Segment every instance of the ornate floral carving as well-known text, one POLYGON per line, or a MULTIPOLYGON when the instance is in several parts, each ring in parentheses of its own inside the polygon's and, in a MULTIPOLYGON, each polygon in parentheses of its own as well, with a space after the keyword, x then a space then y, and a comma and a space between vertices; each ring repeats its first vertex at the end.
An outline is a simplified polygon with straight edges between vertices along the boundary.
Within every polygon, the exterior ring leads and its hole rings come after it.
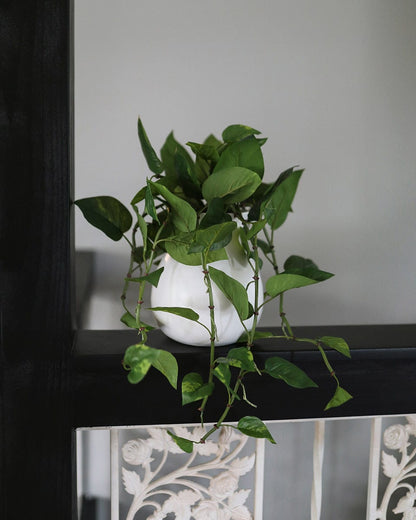
MULTIPOLYGON (((245 504, 251 490, 239 489, 239 480, 241 476, 251 471, 254 465, 255 455, 238 457, 247 442, 247 437, 226 426, 220 430, 217 442, 208 441, 204 444, 195 444, 193 453, 185 456, 169 435, 166 429, 154 427, 146 430, 148 438, 130 440, 123 445, 121 452, 124 462, 131 466, 138 466, 137 471, 122 467, 122 481, 126 492, 133 496, 132 502, 126 520, 133 520, 137 512, 146 506, 154 508, 147 520, 165 520, 170 513, 174 513, 176 519, 185 520, 252 520, 252 515, 245 504), (166 473, 166 463, 172 461, 177 454, 182 454, 181 465, 166 473)), ((200 439, 204 430, 199 426, 194 428, 177 427, 172 429, 176 435, 194 440, 200 439)))
POLYGON ((385 430, 383 437, 384 444, 387 449, 397 452, 392 455, 382 450, 382 467, 384 475, 390 479, 385 491, 375 519, 386 520, 388 511, 392 511, 396 515, 403 514, 399 520, 416 520, 416 509, 415 505, 416 497, 416 448, 411 449, 415 441, 411 442, 411 436, 416 437, 416 415, 406 416, 408 424, 404 425, 400 424, 396 424, 389 427, 385 430), (398 501, 393 509, 392 502, 398 501), (406 494, 400 497, 400 494, 407 490, 406 494))

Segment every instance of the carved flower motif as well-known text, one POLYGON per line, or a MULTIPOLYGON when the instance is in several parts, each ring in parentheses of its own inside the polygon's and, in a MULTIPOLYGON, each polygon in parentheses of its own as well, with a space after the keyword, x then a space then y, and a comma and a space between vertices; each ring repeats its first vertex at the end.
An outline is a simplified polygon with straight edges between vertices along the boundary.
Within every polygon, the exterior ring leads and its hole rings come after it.
POLYGON ((392 449, 399 449, 405 447, 408 440, 408 433, 403 425, 397 424, 391 426, 385 430, 383 440, 384 438, 384 443, 387 448, 392 449))
POLYGON ((150 463, 153 459, 151 457, 152 450, 148 443, 140 439, 136 440, 130 440, 123 446, 122 451, 122 455, 124 460, 128 463, 132 465, 142 465, 150 463))
POLYGON ((193 518, 196 520, 218 520, 222 517, 220 509, 217 502, 206 500, 202 500, 198 505, 192 512, 193 518))
POLYGON ((238 477, 234 474, 228 471, 220 474, 212 479, 209 487, 209 491, 212 496, 220 500, 230 496, 235 492, 238 486, 238 477))

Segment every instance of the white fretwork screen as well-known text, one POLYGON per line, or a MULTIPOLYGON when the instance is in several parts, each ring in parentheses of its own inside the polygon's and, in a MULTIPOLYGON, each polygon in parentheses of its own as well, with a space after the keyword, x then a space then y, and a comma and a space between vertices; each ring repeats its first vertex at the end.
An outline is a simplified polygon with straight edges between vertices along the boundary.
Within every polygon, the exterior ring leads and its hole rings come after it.
POLYGON ((200 425, 145 426, 78 431, 79 517, 100 520, 271 520, 277 519, 346 520, 354 519, 379 520, 416 520, 416 416, 399 417, 273 422, 267 423, 278 444, 274 446, 263 440, 249 439, 230 427, 222 428, 214 439, 196 447, 191 455, 181 452, 167 432, 168 428, 177 435, 197 439, 201 437, 200 425), (85 499, 96 501, 93 517, 85 514, 85 499))

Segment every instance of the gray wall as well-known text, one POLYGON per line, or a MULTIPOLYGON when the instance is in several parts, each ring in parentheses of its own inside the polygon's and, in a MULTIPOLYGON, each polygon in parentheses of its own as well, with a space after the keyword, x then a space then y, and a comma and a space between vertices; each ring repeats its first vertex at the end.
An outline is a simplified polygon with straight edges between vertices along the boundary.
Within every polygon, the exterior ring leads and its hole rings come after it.
MULTIPOLYGON (((345 2, 331 0, 225 1, 165 0, 92 0, 76 2, 76 197, 112 193, 127 204, 148 173, 136 137, 136 119, 140 113, 154 146, 158 149, 172 128, 179 141, 200 140, 212 131, 219 134, 227 124, 243 122, 261 130, 270 138, 264 149, 268 179, 294 163, 306 168, 294 205, 294 211, 278 236, 280 261, 293 253, 311 257, 323 268, 337 274, 328 283, 296 291, 286 298, 289 317, 294 324, 397 323, 414 321, 416 285, 413 270, 416 253, 415 227, 416 143, 416 3, 412 0, 356 0, 345 2)), ((77 246, 98 249, 98 279, 89 328, 118 328, 120 281, 126 269, 127 244, 115 244, 85 223, 77 212, 77 246)), ((262 324, 275 323, 274 309, 266 313, 262 324)))
MULTIPOLYGON (((278 0, 272 1, 214 0, 207 2, 195 0, 80 0, 76 2, 76 197, 110 193, 127 204, 148 173, 136 139, 136 119, 140 113, 154 146, 159 149, 170 130, 174 129, 178 141, 201 140, 210 132, 220 133, 229 123, 245 123, 261 130, 270 138, 265 148, 267 179, 293 164, 306 168, 291 215, 279 235, 278 250, 280 261, 294 253, 313 258, 321 268, 337 273, 335 277, 324 284, 295 291, 286 300, 288 316, 293 324, 399 323, 414 322, 416 293, 414 267, 416 254, 414 197, 416 186, 416 3, 412 0, 278 0)), ((113 243, 89 226, 77 214, 77 247, 97 249, 97 280, 88 326, 92 328, 119 328, 118 296, 127 261, 127 249, 124 243, 113 243)), ((350 460, 346 447, 353 438, 358 461, 369 447, 361 426, 344 422, 333 425, 326 451, 332 459, 331 465, 342 473, 342 458, 350 460)), ((363 502, 363 492, 347 482, 358 482, 352 469, 335 482, 331 472, 327 477, 332 486, 328 504, 350 504, 342 509, 348 519, 363 517, 353 509, 363 502)), ((295 486, 303 466, 285 458, 286 450, 277 448, 275 465, 268 472, 269 481, 278 489, 282 473, 295 486), (278 460, 286 469, 277 475, 278 460)), ((268 501, 267 512, 281 511, 281 518, 304 518, 306 514, 292 514, 295 502, 285 493, 285 502, 268 501)), ((310 425, 285 425, 286 439, 310 442, 310 425)), ((271 309, 263 318, 264 325, 276 323, 271 309)), ((364 480, 363 468, 355 465, 364 480)), ((333 511, 327 518, 341 517, 333 511)))

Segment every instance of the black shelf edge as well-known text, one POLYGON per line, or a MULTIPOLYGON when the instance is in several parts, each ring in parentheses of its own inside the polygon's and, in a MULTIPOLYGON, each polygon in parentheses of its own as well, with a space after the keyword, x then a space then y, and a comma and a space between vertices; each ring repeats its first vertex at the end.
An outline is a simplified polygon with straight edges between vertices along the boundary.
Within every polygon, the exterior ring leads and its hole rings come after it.
MULTIPOLYGON (((257 342, 253 350, 257 362, 260 367, 269 356, 279 355, 296 363, 308 373, 319 385, 319 389, 297 390, 266 376, 259 377, 255 375, 248 377, 246 387, 249 399, 258 405, 256 410, 239 402, 230 413, 230 421, 245 415, 256 415, 265 420, 277 420, 405 414, 416 412, 416 325, 369 325, 294 327, 297 336, 314 337, 333 335, 344 337, 350 344, 352 360, 334 351, 326 352, 343 386, 355 397, 341 407, 324 412, 324 408, 335 390, 334 382, 323 364, 319 353, 310 345, 303 346, 279 340, 262 340, 257 342)), ((198 405, 181 406, 180 392, 174 392, 165 379, 156 370, 151 369, 145 379, 137 385, 129 384, 121 362, 125 348, 135 342, 137 337, 134 331, 78 331, 74 354, 74 427, 84 427, 187 423, 199 422, 198 405)), ((149 339, 149 345, 171 351, 177 358, 181 369, 180 377, 191 371, 205 373, 208 365, 209 349, 182 345, 165 337, 160 331, 153 331, 149 339)), ((205 421, 216 421, 226 394, 219 387, 211 400, 205 421)), ((222 355, 231 347, 219 347, 217 355, 222 355)))

